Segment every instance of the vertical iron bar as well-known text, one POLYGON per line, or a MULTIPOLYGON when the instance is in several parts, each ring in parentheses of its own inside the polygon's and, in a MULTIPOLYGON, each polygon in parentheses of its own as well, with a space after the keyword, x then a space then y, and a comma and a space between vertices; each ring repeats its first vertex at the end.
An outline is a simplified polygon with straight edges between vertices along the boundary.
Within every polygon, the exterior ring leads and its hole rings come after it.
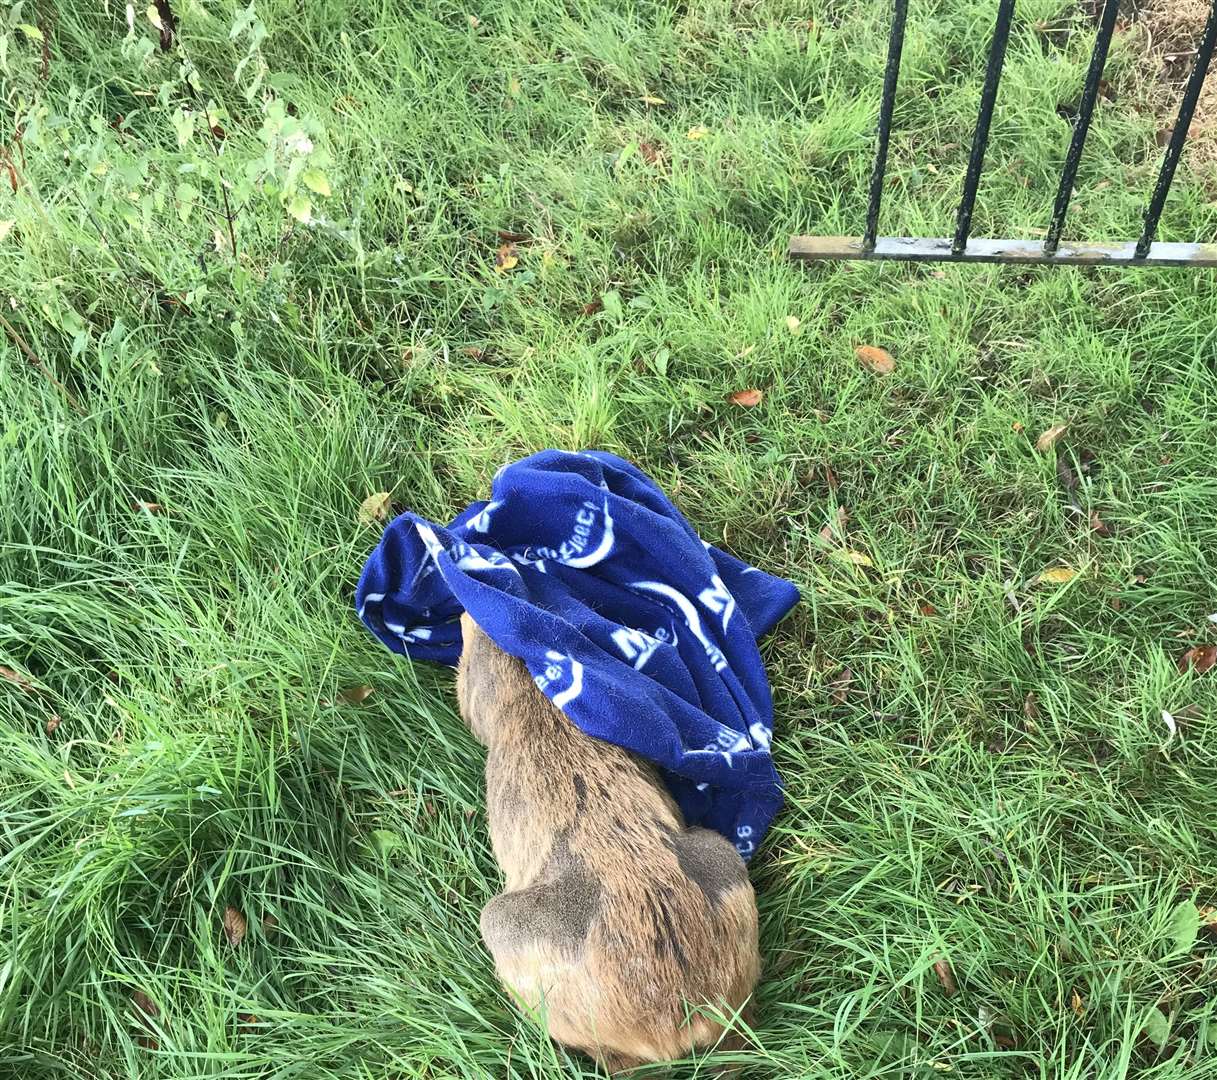
POLYGON ((979 113, 966 175, 963 194, 958 211, 956 227, 951 253, 958 257, 965 249, 970 231, 972 214, 989 133, 989 129, 1004 60, 1015 0, 1000 0, 998 12, 983 86, 979 113))
POLYGON ((894 7, 879 115, 876 149, 871 178, 865 231, 863 239, 863 250, 869 252, 874 250, 877 235, 879 211, 886 166, 892 116, 903 42, 908 5, 908 0, 894 0, 894 7))
POLYGON ((1175 124, 1163 158, 1155 189, 1145 216, 1143 230, 1134 251, 1138 258, 1146 256, 1150 249, 1181 153, 1217 40, 1217 0, 1214 0, 1197 52, 1194 66, 1186 87, 1175 124))
POLYGON ((1106 0, 1101 16, 1100 24, 1075 121, 1073 133, 1063 168, 1050 223, 1044 245, 1044 253, 1048 255, 1055 253, 1058 247, 1078 167, 1089 128, 1121 0, 1106 0))

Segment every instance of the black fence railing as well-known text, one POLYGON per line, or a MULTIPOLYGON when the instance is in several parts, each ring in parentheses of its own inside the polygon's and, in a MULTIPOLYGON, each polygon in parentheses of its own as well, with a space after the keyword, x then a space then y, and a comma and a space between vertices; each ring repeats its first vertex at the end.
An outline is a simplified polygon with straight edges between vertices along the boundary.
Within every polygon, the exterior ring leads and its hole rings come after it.
POLYGON ((1156 242, 1154 238, 1217 41, 1217 0, 1213 1, 1164 155, 1138 241, 1122 243, 1062 243, 1061 238, 1116 22, 1120 0, 1103 0, 1096 39, 1045 239, 1041 241, 970 239, 971 222, 1014 11, 1014 0, 999 0, 976 124, 953 238, 879 237, 878 229, 894 106, 909 0, 895 0, 879 113, 875 155, 870 181, 865 230, 861 237, 794 236, 790 243, 790 257, 802 260, 877 259, 1076 264, 1153 265, 1217 265, 1217 244, 1156 242))

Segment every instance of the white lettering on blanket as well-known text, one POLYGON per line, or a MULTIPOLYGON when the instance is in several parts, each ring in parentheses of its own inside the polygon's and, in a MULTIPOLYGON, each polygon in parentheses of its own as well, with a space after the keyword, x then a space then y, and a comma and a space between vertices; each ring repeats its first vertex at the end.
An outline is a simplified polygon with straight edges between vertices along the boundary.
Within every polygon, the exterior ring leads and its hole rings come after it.
POLYGON ((727 628, 731 617, 735 609, 735 600, 719 576, 716 574, 711 576, 711 586, 703 590, 699 595, 700 602, 711 611, 722 615, 722 625, 725 632, 727 628))
POLYGON ((702 645, 715 670, 721 672, 728 666, 726 659, 720 649, 710 641, 704 632, 698 612, 690 600, 673 587, 661 582, 647 581, 639 581, 629 584, 632 589, 655 593, 669 599, 683 617, 690 630, 702 645))
POLYGON ((639 629, 624 627, 612 632, 611 637, 627 660, 632 661, 636 670, 641 670, 654 651, 662 644, 676 645, 676 635, 663 627, 656 628, 653 635, 639 629))
POLYGON ((485 533, 489 530, 493 513, 503 505, 503 501, 492 500, 476 515, 469 520, 466 525, 468 530, 481 533, 485 533))
POLYGON ((543 673, 534 677, 534 682, 541 691, 549 696, 555 707, 563 709, 581 694, 583 686, 583 665, 572 658, 554 650, 547 650, 545 656, 547 667, 543 673), (569 681, 569 686, 555 693, 551 693, 551 689, 555 683, 562 681, 565 676, 569 681), (569 671, 563 669, 565 664, 569 671))
POLYGON ((537 547, 537 554, 541 560, 549 559, 576 568, 588 568, 604 560, 610 553, 614 545, 613 522, 606 499, 602 508, 589 501, 585 501, 575 517, 570 536, 556 549, 545 547, 537 547), (598 513, 603 515, 602 533, 598 545, 588 553, 598 513))
MULTIPOLYGON (((458 569, 465 571, 478 570, 508 570, 518 575, 518 570, 508 557, 497 551, 492 551, 485 556, 466 543, 457 540, 447 552, 455 562, 458 569)), ((416 521, 415 528, 433 560, 438 560, 445 550, 431 527, 416 521)))

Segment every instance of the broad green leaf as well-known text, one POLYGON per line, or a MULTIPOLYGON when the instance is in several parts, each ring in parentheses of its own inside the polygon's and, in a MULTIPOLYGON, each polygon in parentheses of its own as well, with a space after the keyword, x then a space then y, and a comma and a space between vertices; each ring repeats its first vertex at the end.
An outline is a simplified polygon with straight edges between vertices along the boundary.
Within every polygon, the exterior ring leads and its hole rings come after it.
POLYGON ((311 213, 312 209, 311 202, 305 195, 296 195, 289 202, 287 206, 287 210, 290 215, 302 223, 307 224, 311 222, 311 213))
POLYGON ((386 859, 396 850, 404 846, 404 841, 399 833, 387 829, 377 829, 372 831, 370 835, 373 847, 381 858, 386 859))
POLYGON ((1151 1009, 1143 1023, 1141 1030, 1159 1049, 1163 1048, 1169 1039, 1171 1028, 1169 1019, 1156 1006, 1151 1009))
POLYGON ((198 199, 200 194, 199 189, 188 183, 182 182, 177 185, 175 195, 177 202, 178 215, 182 222, 186 223, 190 217, 195 203, 198 199))
POLYGON ((324 173, 317 169, 308 169, 303 172, 301 178, 304 184, 313 192, 324 197, 330 196, 332 192, 327 178, 324 173))
POLYGON ((1201 925, 1201 916, 1195 904, 1189 900, 1181 902, 1173 909, 1168 926, 1171 947, 1169 955, 1179 955, 1189 953, 1196 941, 1201 925))

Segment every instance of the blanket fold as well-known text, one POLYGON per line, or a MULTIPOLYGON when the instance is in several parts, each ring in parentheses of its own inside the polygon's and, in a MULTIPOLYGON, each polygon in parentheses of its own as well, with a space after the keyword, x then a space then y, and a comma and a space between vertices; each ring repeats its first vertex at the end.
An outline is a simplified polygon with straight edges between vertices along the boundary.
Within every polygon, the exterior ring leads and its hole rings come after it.
POLYGON ((782 803, 781 783, 770 754, 774 708, 757 642, 799 599, 795 587, 705 543, 658 487, 636 467, 609 453, 544 451, 504 467, 495 475, 490 500, 471 505, 445 528, 408 512, 394 519, 366 563, 355 594, 358 613, 371 632, 395 653, 455 666, 461 650, 459 615, 466 610, 496 644, 525 663, 539 688, 584 732, 632 751, 655 764, 690 824, 714 828, 749 858, 782 803))

